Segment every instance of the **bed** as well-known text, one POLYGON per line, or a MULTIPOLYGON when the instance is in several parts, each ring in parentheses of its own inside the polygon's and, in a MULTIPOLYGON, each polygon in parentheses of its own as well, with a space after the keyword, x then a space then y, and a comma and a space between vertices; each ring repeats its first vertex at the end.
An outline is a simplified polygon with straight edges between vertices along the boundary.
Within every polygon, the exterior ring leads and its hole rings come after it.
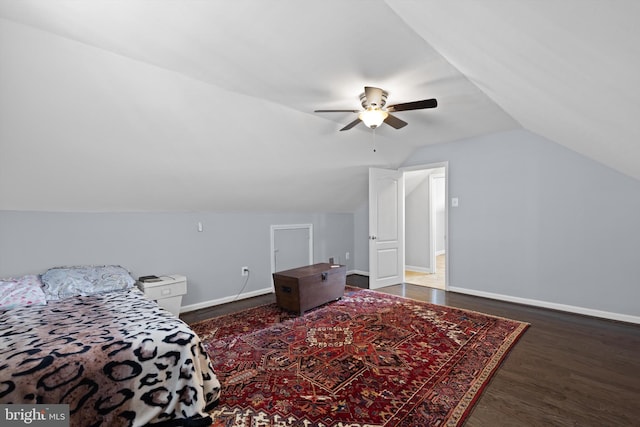
MULTIPOLYGON (((130 277, 117 286, 104 286, 86 291, 86 286, 74 282, 54 289, 43 280, 31 284, 28 293, 22 285, 20 296, 22 303, 1 307, 0 316, 0 404, 69 404, 70 426, 202 426, 212 424, 208 412, 216 405, 220 392, 220 384, 198 336, 183 322, 147 298, 133 285, 130 277), (39 285, 46 298, 30 296, 39 285)), ((67 273, 58 269, 58 277, 64 278, 67 273)))

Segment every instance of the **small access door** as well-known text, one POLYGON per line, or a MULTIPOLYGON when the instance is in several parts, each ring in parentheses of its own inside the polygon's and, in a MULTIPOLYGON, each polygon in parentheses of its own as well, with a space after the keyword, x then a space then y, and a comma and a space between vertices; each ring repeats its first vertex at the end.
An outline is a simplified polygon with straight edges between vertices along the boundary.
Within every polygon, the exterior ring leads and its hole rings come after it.
POLYGON ((290 225, 271 225, 271 267, 272 273, 305 266, 313 264, 313 228, 312 224, 294 224, 290 225))

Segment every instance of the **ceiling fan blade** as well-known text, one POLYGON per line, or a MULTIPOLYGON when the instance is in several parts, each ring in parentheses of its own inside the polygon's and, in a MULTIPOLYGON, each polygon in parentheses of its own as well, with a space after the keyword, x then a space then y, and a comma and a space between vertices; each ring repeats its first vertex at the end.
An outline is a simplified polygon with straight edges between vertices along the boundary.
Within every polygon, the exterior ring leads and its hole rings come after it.
POLYGON ((359 110, 349 110, 343 109, 345 110, 315 110, 313 111, 317 113, 320 112, 345 112, 358 113, 361 111, 359 110))
POLYGON ((387 124, 395 128, 395 129, 399 129, 407 125, 408 123, 390 114, 389 113, 384 122, 387 124))
POLYGON ((365 86, 364 92, 368 106, 374 107, 380 107, 384 106, 383 99, 383 90, 379 88, 365 86))
POLYGON ((387 110, 391 112, 403 111, 433 108, 437 107, 437 99, 428 99, 426 100, 417 101, 411 102, 403 103, 392 105, 387 107, 387 110))
POLYGON ((352 128, 361 122, 362 121, 358 118, 341 129, 340 130, 340 131, 344 131, 348 130, 352 128))

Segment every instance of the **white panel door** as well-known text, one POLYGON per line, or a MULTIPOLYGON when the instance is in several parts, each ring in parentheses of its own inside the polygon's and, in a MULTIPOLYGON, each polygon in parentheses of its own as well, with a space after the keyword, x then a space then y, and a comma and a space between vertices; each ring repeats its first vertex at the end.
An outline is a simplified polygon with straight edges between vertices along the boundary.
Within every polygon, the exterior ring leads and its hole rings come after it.
POLYGON ((373 289, 385 286, 402 283, 404 279, 404 184, 402 171, 370 168, 369 175, 369 286, 373 289))

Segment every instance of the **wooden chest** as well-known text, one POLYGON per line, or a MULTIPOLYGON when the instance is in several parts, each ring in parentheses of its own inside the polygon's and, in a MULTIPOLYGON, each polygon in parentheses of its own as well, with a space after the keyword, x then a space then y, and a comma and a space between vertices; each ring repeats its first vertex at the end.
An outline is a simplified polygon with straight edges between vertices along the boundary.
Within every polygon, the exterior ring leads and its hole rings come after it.
POLYGON ((343 296, 346 283, 346 265, 333 266, 327 263, 321 263, 274 273, 273 278, 278 306, 284 309, 297 312, 301 314, 308 310, 337 299, 343 296))

